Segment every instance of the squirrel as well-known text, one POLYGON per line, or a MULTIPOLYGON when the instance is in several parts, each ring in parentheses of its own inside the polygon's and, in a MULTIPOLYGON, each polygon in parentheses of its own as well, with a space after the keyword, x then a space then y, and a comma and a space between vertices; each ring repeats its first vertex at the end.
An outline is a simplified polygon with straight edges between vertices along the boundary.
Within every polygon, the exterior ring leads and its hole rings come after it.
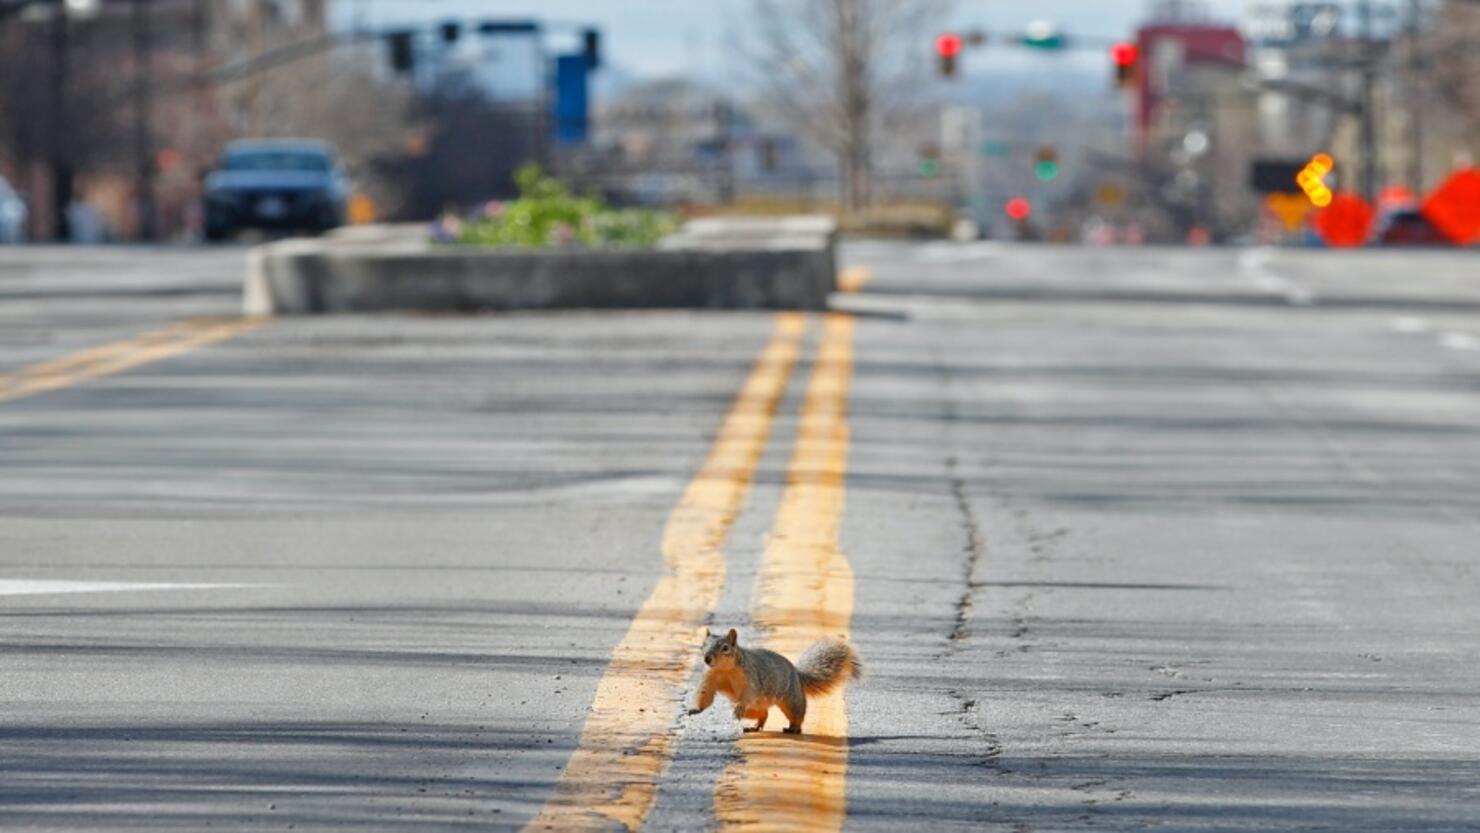
POLYGON ((721 693, 735 703, 734 714, 737 720, 754 719, 755 727, 743 727, 743 732, 759 732, 764 728, 770 706, 778 706, 790 722, 784 733, 800 734, 807 707, 807 696, 827 694, 851 679, 861 679, 862 663, 852 647, 842 640, 824 639, 811 645, 796 665, 783 656, 770 650, 741 648, 738 643, 736 630, 731 629, 723 636, 711 634, 706 628, 703 655, 707 669, 695 706, 688 711, 689 716, 699 714, 711 706, 717 693, 721 693))

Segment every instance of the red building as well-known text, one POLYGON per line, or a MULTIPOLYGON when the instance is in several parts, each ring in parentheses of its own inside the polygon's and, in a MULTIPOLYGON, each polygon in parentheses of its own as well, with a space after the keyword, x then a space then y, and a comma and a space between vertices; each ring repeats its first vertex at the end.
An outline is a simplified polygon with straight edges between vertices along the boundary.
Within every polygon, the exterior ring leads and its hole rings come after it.
POLYGON ((1237 29, 1227 26, 1192 23, 1158 23, 1139 29, 1137 40, 1143 65, 1138 88, 1137 126, 1140 145, 1144 148, 1157 123, 1160 110, 1166 101, 1188 87, 1197 88, 1199 84, 1183 84, 1187 77, 1201 69, 1224 70, 1230 73, 1241 71, 1245 65, 1247 45, 1243 35, 1237 29))

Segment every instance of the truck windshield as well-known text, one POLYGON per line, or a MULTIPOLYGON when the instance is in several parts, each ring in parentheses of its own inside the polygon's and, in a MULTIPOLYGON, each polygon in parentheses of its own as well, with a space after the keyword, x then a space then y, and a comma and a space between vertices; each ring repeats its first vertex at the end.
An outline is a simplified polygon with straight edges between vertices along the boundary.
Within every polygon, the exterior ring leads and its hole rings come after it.
POLYGON ((227 155, 223 163, 224 170, 234 171, 290 171, 323 172, 330 170, 330 163, 327 157, 321 154, 291 151, 244 151, 227 155))

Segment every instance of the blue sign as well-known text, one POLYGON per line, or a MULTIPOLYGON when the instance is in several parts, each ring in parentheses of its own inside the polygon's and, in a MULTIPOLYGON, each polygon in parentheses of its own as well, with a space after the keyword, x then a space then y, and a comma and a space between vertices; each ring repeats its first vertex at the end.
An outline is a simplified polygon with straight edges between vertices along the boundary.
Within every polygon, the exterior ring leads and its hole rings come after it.
POLYGON ((586 143, 589 139, 590 127, 589 102, 589 70, 586 55, 579 54, 558 56, 556 60, 554 114, 554 136, 556 143, 564 145, 577 145, 586 143))

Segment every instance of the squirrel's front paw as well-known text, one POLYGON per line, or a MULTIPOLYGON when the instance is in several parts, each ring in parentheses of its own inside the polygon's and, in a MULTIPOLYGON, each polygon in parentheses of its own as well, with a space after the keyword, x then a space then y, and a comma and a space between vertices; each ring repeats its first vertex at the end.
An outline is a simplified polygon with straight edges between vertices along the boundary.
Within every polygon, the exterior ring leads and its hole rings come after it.
POLYGON ((701 713, 703 709, 695 708, 688 708, 687 714, 690 716, 696 715, 701 713))

